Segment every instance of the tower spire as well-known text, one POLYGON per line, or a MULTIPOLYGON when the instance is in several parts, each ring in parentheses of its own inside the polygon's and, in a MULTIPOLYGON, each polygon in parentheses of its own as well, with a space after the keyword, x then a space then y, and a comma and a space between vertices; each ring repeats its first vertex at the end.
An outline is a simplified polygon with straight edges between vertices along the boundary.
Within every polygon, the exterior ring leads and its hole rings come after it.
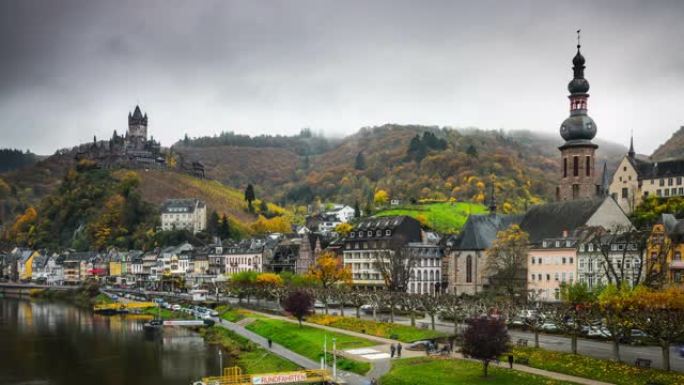
POLYGON ((632 130, 630 137, 630 147, 628 153, 628 157, 632 159, 634 159, 636 154, 635 153, 633 142, 633 132, 632 130))

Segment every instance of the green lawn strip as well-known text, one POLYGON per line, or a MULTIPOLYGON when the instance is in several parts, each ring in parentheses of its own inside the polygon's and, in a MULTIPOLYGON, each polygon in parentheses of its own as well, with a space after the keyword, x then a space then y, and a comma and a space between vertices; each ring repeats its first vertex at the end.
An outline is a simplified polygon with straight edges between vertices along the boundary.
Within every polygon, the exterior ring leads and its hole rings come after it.
POLYGON ((215 327, 203 328, 199 331, 208 343, 221 345, 224 351, 229 355, 230 359, 235 361, 238 366, 242 368, 245 373, 253 374, 290 371, 294 371, 301 368, 293 363, 260 347, 256 344, 241 336, 229 330, 219 327, 215 327))
POLYGON ((380 211, 374 216, 389 216, 406 215, 415 218, 421 216, 425 218, 427 225, 436 230, 442 232, 453 233, 459 231, 465 223, 469 215, 474 214, 487 213, 487 208, 480 204, 465 202, 443 202, 441 203, 431 203, 411 205, 405 205, 380 211))
POLYGON ((570 353, 564 353, 535 348, 519 348, 515 347, 513 353, 516 361, 532 367, 575 376, 607 382, 619 385, 636 385, 651 384, 665 385, 684 384, 684 374, 673 372, 667 372, 657 369, 642 369, 628 364, 594 358, 582 355, 574 355, 570 353))
POLYGON ((307 318, 306 321, 317 324, 366 334, 379 337, 398 340, 404 342, 412 342, 420 340, 430 339, 447 336, 442 332, 425 329, 420 329, 410 326, 384 322, 379 322, 368 320, 364 320, 351 317, 346 317, 326 315, 314 315, 307 318))
POLYGON ((118 302, 114 300, 107 295, 103 293, 99 293, 93 300, 95 304, 108 304, 115 303, 118 302))
POLYGON ((490 365, 488 378, 483 377, 482 363, 477 362, 461 360, 421 357, 393 361, 391 371, 383 376, 380 381, 384 385, 425 385, 444 384, 477 385, 483 384, 492 385, 516 384, 535 385, 566 385, 574 383, 560 381, 509 369, 501 368, 490 365))
POLYGON ((196 319, 191 315, 183 312, 175 311, 170 310, 162 308, 161 311, 155 307, 153 308, 148 308, 142 311, 144 314, 148 314, 153 316, 156 318, 160 316, 164 320, 176 319, 189 320, 196 319))
MULTIPOLYGON (((344 350, 372 346, 377 344, 369 340, 307 326, 301 326, 287 321, 272 319, 258 319, 246 326, 247 329, 266 338, 270 338, 275 342, 296 353, 318 362, 323 355, 323 343, 326 335, 330 351, 332 347, 332 338, 336 338, 338 350, 344 350)), ((364 374, 369 371, 371 367, 370 363, 357 361, 346 358, 338 358, 338 369, 349 371, 360 374, 364 374)), ((333 356, 329 355, 330 361, 333 356)))
POLYGON ((234 308, 228 305, 222 305, 215 308, 215 310, 219 313, 219 317, 230 322, 237 322, 245 318, 245 314, 246 312, 237 308, 234 308))

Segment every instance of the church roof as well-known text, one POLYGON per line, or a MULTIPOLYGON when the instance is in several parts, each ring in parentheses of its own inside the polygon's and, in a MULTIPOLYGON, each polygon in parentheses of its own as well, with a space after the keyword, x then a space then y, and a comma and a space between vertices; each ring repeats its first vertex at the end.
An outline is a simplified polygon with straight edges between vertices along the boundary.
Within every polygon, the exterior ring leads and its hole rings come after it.
POLYGON ((137 104, 136 106, 133 114, 133 118, 138 119, 142 119, 143 117, 140 107, 137 104))
POLYGON ((583 199, 569 201, 557 202, 534 206, 528 210, 520 224, 521 228, 529 234, 530 243, 540 243, 543 239, 559 237, 564 231, 571 233, 580 227, 585 225, 592 216, 604 202, 604 199, 583 199))
POLYGON ((521 215, 480 214, 482 215, 470 215, 467 220, 461 232, 457 238, 453 240, 453 248, 457 250, 484 250, 490 247, 492 243, 496 238, 498 232, 504 230, 514 224, 519 224, 522 219, 521 215))

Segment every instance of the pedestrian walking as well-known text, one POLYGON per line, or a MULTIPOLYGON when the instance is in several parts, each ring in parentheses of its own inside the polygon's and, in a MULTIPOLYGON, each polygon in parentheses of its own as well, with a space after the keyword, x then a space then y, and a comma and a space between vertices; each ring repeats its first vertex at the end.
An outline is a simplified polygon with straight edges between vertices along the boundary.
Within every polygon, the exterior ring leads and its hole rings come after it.
POLYGON ((513 369, 514 356, 511 354, 508 355, 508 360, 510 369, 513 369))
POLYGON ((370 385, 378 385, 378 382, 376 378, 374 377, 373 377, 370 382, 370 385))
POLYGON ((396 348, 394 344, 392 343, 390 347, 391 358, 394 358, 396 348))
POLYGON ((401 343, 398 343, 397 348, 397 357, 401 359, 402 347, 401 343))
POLYGON ((268 345, 268 348, 271 349, 272 347, 272 341, 269 337, 267 341, 268 345))

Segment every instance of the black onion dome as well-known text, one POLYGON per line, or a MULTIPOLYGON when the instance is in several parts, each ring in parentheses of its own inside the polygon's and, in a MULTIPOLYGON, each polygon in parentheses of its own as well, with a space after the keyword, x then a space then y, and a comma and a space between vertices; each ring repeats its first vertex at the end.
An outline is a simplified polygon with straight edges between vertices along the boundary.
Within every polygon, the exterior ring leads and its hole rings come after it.
POLYGON ((577 66, 581 66, 585 64, 585 59, 579 50, 580 47, 578 45, 578 49, 577 53, 573 59, 573 65, 577 66))
POLYGON ((560 134, 565 141, 584 140, 590 140, 594 138, 597 132, 596 124, 594 122, 592 118, 585 114, 581 113, 574 113, 563 122, 560 129, 560 134))
POLYGON ((588 92, 590 87, 589 83, 586 79, 582 78, 576 78, 571 80, 568 84, 568 91, 573 94, 578 93, 586 93, 588 92))

